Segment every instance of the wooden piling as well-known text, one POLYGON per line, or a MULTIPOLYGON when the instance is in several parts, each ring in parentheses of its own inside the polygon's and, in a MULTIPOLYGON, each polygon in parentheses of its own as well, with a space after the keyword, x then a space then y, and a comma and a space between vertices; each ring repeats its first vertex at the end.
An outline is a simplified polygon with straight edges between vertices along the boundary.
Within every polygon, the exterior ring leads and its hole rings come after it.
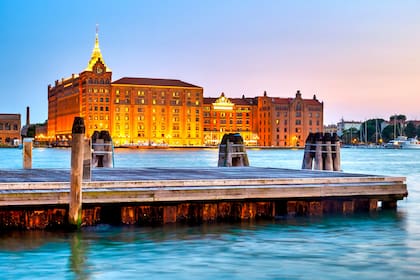
POLYGON ((336 171, 341 171, 341 164, 340 145, 340 141, 338 135, 335 133, 334 132, 331 141, 332 154, 333 166, 333 170, 336 171))
POLYGON ((23 168, 26 169, 31 169, 32 167, 32 155, 33 145, 32 138, 24 138, 23 141, 23 168))
POLYGON ((323 140, 322 133, 316 133, 315 136, 315 146, 316 144, 315 150, 315 154, 314 169, 317 170, 323 170, 323 165, 322 148, 322 144, 323 140))
POLYGON ((92 161, 91 144, 91 140, 89 139, 84 139, 84 150, 83 155, 84 153, 83 160, 83 180, 90 181, 91 179, 91 169, 92 161))
POLYGON ((332 149, 331 146, 331 134, 329 133, 325 133, 323 139, 323 153, 324 151, 323 158, 323 170, 332 171, 333 171, 332 149))
POLYGON ((245 144, 244 144, 242 136, 238 133, 232 133, 224 135, 221 142, 219 146, 219 155, 218 166, 221 167, 244 166, 249 166, 249 162, 245 148, 245 144))
POLYGON ((80 228, 82 221, 82 184, 83 170, 84 148, 84 139, 85 129, 84 122, 83 118, 79 117, 75 117, 73 124, 72 131, 71 165, 70 191, 69 214, 69 225, 73 227, 80 228))
POLYGON ((103 130, 102 132, 95 131, 92 136, 92 145, 93 149, 92 154, 92 167, 104 167, 108 168, 113 167, 113 156, 112 143, 112 139, 108 131, 103 130))
POLYGON ((314 144, 314 136, 316 136, 312 133, 309 133, 305 143, 304 156, 302 163, 302 169, 307 169, 311 170, 312 169, 313 155, 311 151, 315 147, 314 144))
POLYGON ((103 158, 104 163, 104 167, 110 168, 113 167, 113 163, 112 156, 113 158, 112 151, 112 139, 110 135, 109 131, 101 131, 101 138, 103 139, 104 143, 104 160, 103 158))

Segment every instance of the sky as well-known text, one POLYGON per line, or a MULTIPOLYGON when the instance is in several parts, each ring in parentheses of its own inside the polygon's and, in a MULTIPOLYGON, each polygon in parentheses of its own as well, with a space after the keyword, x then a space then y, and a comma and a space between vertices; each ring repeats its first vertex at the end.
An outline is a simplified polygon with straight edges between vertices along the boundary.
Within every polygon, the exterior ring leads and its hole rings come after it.
POLYGON ((0 0, 0 113, 20 113, 25 121, 27 105, 31 108, 31 123, 41 123, 48 119, 47 87, 55 81, 81 72, 87 66, 94 44, 96 27, 98 23, 100 47, 106 64, 113 72, 113 80, 125 77, 137 77, 178 79, 203 87, 205 97, 218 97, 223 91, 227 97, 260 96, 266 91, 269 97, 294 97, 298 89, 304 98, 312 98, 314 94, 324 103, 324 124, 334 124, 342 119, 356 121, 377 118, 389 119, 393 114, 405 114, 407 118, 420 120, 420 1, 360 0, 345 1, 327 0, 310 1, 296 0, 236 0, 218 1, 214 0, 118 1, 94 0, 84 1, 36 1, 0 0))

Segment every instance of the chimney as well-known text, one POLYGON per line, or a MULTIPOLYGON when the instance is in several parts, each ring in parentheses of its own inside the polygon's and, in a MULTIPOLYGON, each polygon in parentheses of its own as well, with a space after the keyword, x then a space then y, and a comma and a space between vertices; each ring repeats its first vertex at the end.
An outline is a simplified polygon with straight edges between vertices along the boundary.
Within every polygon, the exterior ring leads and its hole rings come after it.
POLYGON ((29 126, 30 124, 30 111, 29 106, 27 106, 26 111, 26 125, 29 126))

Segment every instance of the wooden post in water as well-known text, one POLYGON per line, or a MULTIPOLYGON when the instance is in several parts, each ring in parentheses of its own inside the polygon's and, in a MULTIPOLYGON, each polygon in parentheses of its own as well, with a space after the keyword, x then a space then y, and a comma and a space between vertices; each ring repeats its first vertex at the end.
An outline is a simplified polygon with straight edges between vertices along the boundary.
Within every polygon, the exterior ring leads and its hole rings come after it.
POLYGON ((341 171, 341 164, 340 147, 340 143, 338 135, 335 133, 334 132, 331 141, 332 152, 333 166, 333 170, 336 171, 341 171))
POLYGON ((92 157, 92 167, 113 167, 113 158, 112 139, 108 131, 103 130, 102 132, 95 131, 92 137, 92 144, 93 148, 92 157))
POLYGON ((23 168, 26 169, 31 169, 32 167, 32 155, 33 143, 32 138, 24 138, 23 141, 23 168))
POLYGON ((332 148, 331 150, 331 134, 329 133, 325 133, 323 139, 323 143, 324 147, 323 149, 324 153, 323 158, 324 156, 324 161, 323 170, 332 171, 333 171, 332 148))
POLYGON ((82 220, 82 184, 83 170, 84 148, 84 138, 85 130, 84 121, 82 117, 75 117, 73 124, 72 131, 71 163, 70 193, 69 212, 69 224, 73 227, 80 228, 82 220))
POLYGON ((249 162, 243 141, 242 136, 237 133, 235 134, 231 133, 224 135, 221 142, 219 146, 219 155, 218 166, 221 167, 244 166, 249 166, 249 162))
POLYGON ((106 167, 110 168, 113 167, 113 163, 112 156, 113 158, 112 152, 113 154, 112 147, 112 139, 109 132, 104 130, 105 131, 101 131, 100 135, 103 140, 104 146, 104 151, 103 166, 106 167))
POLYGON ((83 155, 84 153, 83 160, 83 180, 91 181, 91 173, 92 159, 91 144, 91 140, 89 139, 84 139, 84 149, 83 155))
POLYGON ((312 169, 313 157, 311 150, 314 149, 314 135, 313 133, 309 133, 305 143, 304 156, 302 164, 302 169, 312 169))
POLYGON ((319 132, 315 134, 315 154, 314 169, 317 170, 323 170, 323 164, 322 147, 322 142, 323 142, 322 138, 322 133, 319 133, 319 132))

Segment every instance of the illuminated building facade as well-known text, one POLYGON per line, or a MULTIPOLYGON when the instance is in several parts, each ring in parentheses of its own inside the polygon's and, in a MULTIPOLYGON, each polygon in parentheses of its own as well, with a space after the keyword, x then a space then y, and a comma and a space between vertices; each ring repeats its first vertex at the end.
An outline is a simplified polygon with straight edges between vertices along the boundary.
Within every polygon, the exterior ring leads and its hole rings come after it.
POLYGON ((202 105, 203 103, 203 88, 179 80, 161 79, 133 78, 122 78, 112 83, 112 97, 111 110, 113 114, 111 125, 111 131, 114 141, 117 145, 164 145, 179 146, 202 145, 203 133, 202 105))
POLYGON ((246 145, 257 145, 258 136, 257 133, 257 98, 234 98, 228 99, 223 92, 219 98, 204 98, 203 112, 204 126, 204 145, 215 145, 219 144, 222 138, 225 133, 240 133, 243 138, 246 145))
POLYGON ((258 134, 259 138, 258 145, 263 146, 295 147, 304 146, 306 138, 310 132, 323 132, 323 102, 318 101, 315 95, 310 99, 303 99, 299 90, 294 98, 289 98, 269 97, 265 92, 263 96, 258 97, 258 134))
POLYGON ((269 97, 265 92, 263 96, 248 98, 227 98, 223 93, 217 98, 203 98, 203 88, 180 80, 166 79, 135 78, 125 77, 112 82, 112 71, 105 63, 99 47, 98 33, 96 34, 95 45, 87 67, 80 73, 55 82, 54 86, 48 85, 48 141, 66 144, 71 138, 72 125, 75 117, 80 116, 85 119, 86 136, 90 137, 95 131, 108 130, 115 145, 150 146, 186 146, 217 145, 225 133, 240 133, 246 145, 273 146, 287 147, 292 146, 303 146, 309 132, 323 132, 323 103, 318 101, 315 96, 311 99, 303 99, 299 91, 294 98, 269 97))
POLYGON ((112 83, 112 71, 104 62, 99 46, 98 34, 96 34, 95 45, 88 66, 79 74, 55 82, 54 86, 48 85, 48 137, 50 141, 66 143, 71 137, 71 131, 74 117, 79 116, 84 118, 86 130, 86 136, 90 137, 94 131, 106 130, 110 132, 114 142, 118 145, 150 145, 157 144, 180 145, 202 145, 202 112, 203 88, 177 80, 165 79, 123 78, 112 83))
POLYGON ((21 135, 20 136, 21 128, 21 115, 19 114, 0 114, 0 145, 17 145, 20 143, 21 135))
POLYGON ((204 143, 207 145, 217 145, 220 141, 225 133, 240 133, 244 139, 246 145, 270 146, 283 147, 294 147, 299 146, 303 147, 307 136, 311 132, 323 132, 323 103, 318 101, 315 96, 311 99, 303 99, 299 90, 294 98, 289 98, 269 97, 265 91, 264 95, 252 98, 227 98, 223 92, 219 98, 204 98, 203 119, 204 117, 204 143))

